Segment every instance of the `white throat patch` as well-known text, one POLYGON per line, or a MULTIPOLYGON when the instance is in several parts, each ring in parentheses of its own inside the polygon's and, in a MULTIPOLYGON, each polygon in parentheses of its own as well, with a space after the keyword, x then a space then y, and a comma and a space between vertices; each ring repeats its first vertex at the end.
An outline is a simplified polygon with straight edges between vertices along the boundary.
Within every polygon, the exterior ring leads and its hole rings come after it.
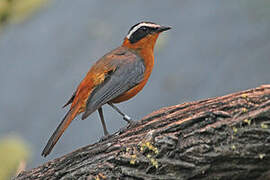
POLYGON ((139 29, 139 28, 144 26, 149 27, 158 28, 156 27, 161 27, 161 26, 157 24, 142 22, 144 23, 141 23, 136 26, 130 31, 126 37, 128 38, 126 39, 130 39, 130 36, 139 29))

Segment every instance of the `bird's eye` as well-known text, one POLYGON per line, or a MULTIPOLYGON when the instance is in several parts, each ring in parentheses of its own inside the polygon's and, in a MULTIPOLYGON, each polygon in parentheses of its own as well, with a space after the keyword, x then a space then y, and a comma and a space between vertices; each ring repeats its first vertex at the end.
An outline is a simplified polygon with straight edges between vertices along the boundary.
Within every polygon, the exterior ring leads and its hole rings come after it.
POLYGON ((143 32, 144 31, 148 31, 149 30, 145 27, 142 27, 143 32))

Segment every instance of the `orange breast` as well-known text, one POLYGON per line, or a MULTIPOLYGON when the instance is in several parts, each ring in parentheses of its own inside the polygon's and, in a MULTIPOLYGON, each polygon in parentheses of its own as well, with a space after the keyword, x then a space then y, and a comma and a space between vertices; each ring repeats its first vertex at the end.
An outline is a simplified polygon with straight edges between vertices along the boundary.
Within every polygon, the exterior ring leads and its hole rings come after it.
POLYGON ((147 39, 139 41, 139 43, 135 44, 130 44, 128 40, 125 40, 123 44, 123 46, 133 49, 135 49, 142 58, 144 61, 146 69, 145 71, 143 80, 136 86, 111 101, 113 103, 119 103, 127 100, 133 97, 139 92, 141 91, 147 82, 151 74, 154 64, 154 56, 153 52, 155 43, 158 36, 154 37, 151 37, 152 42, 149 43, 149 38, 147 41, 147 39))
POLYGON ((116 98, 111 101, 113 103, 119 103, 127 100, 133 97, 139 92, 142 90, 145 85, 147 81, 147 80, 148 79, 144 80, 138 85, 128 91, 122 95, 120 95, 120 96, 116 98))

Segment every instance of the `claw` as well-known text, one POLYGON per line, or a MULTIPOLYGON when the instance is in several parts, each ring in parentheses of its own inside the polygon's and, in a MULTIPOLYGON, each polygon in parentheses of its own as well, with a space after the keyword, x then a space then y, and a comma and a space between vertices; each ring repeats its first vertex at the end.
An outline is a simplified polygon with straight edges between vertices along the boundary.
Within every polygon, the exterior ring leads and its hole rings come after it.
POLYGON ((139 122, 130 119, 127 125, 122 128, 119 130, 119 134, 121 134, 126 130, 130 128, 135 127, 138 123, 139 122))

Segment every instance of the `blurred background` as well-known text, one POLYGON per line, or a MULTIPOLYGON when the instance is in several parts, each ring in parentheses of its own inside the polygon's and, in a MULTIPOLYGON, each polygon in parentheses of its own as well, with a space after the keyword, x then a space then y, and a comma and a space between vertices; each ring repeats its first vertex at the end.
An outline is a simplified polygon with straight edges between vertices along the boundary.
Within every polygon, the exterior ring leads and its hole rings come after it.
MULTIPOLYGON (((22 157, 27 157, 27 169, 35 167, 51 159, 61 156, 78 148, 98 141, 103 134, 102 127, 97 113, 93 113, 85 122, 76 118, 57 144, 51 154, 46 158, 41 157, 41 152, 47 141, 68 110, 60 108, 70 97, 93 63, 106 53, 120 45, 131 26, 141 21, 150 21, 174 27, 173 29, 161 35, 155 50, 155 66, 149 82, 141 93, 131 100, 117 106, 136 120, 140 119, 149 113, 162 107, 218 96, 270 83, 270 0, 231 0, 221 1, 207 0, 201 1, 179 0, 164 1, 160 0, 115 1, 83 0, 76 1, 72 0, 0 0, 0 126, 0 139, 15 137, 26 145, 27 153, 22 157)), ((109 107, 105 106, 105 118, 111 134, 125 125, 120 116, 109 107)), ((0 156, 12 155, 8 151, 0 156)))

